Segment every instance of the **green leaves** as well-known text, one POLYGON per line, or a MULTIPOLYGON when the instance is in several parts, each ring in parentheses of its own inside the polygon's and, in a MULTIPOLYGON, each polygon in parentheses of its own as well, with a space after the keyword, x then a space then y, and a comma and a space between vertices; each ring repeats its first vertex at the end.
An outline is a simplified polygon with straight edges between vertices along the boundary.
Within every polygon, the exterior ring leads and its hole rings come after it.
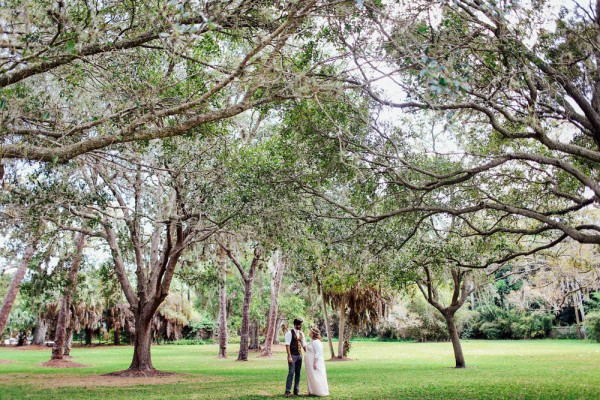
POLYGON ((71 39, 67 41, 66 47, 66 51, 69 53, 74 55, 77 54, 76 43, 74 39, 71 39))

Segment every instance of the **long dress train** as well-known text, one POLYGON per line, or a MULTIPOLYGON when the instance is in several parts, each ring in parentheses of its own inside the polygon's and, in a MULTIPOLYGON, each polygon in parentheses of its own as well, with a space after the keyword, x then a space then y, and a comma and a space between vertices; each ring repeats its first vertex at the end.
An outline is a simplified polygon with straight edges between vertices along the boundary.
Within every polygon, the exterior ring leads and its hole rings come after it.
POLYGON ((324 396, 329 396, 329 391, 323 353, 323 343, 317 339, 311 341, 307 346, 305 357, 305 368, 307 372, 307 377, 308 391, 309 395, 324 396), (314 360, 317 359, 317 370, 314 369, 314 360))

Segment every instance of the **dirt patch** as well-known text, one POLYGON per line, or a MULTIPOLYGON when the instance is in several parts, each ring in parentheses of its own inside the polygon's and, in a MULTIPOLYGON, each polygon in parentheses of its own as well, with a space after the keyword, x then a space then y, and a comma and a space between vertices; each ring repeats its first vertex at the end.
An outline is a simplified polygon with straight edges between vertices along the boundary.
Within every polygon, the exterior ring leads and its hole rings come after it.
POLYGON ((15 362, 12 360, 8 360, 0 359, 0 365, 5 364, 10 364, 15 362))
POLYGON ((349 361, 353 361, 353 359, 345 357, 343 358, 334 357, 336 358, 331 358, 325 361, 330 362, 340 362, 349 361))
POLYGON ((38 351, 42 350, 47 351, 51 350, 51 347, 45 346, 35 345, 31 345, 19 346, 13 345, 15 346, 7 346, 3 347, 6 348, 16 350, 34 350, 38 351))
POLYGON ((53 359, 55 360, 50 360, 39 365, 46 367, 55 368, 78 368, 87 367, 87 365, 80 364, 69 360, 62 359, 53 359))
POLYGON ((108 375, 89 375, 85 376, 77 375, 53 374, 25 374, 0 374, 0 385, 4 384, 17 385, 29 385, 41 388, 80 387, 126 387, 144 385, 160 385, 178 383, 202 384, 206 383, 219 382, 225 380, 223 377, 209 377, 185 374, 173 374, 169 376, 155 377, 127 377, 108 375))
POLYGON ((110 373, 103 376, 109 376, 123 378, 157 378, 170 377, 176 375, 176 373, 169 372, 156 370, 155 368, 151 370, 147 370, 143 371, 137 370, 126 370, 110 373))

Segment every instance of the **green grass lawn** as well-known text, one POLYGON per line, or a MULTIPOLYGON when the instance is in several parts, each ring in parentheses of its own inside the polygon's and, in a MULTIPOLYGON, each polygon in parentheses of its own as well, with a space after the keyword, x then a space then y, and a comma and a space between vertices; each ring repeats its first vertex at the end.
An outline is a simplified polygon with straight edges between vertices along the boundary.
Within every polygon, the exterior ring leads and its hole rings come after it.
MULTIPOLYGON (((332 399, 600 399, 600 344, 587 342, 545 340, 541 341, 464 341, 463 345, 468 369, 453 370, 454 361, 450 343, 401 343, 355 342, 351 352, 352 361, 326 363, 332 399)), ((230 359, 218 360, 216 346, 181 346, 165 345, 153 347, 153 362, 157 369, 180 373, 172 377, 127 379, 100 375, 127 368, 132 354, 132 347, 75 348, 72 352, 75 361, 90 367, 71 369, 51 369, 38 365, 49 359, 50 350, 18 350, 11 348, 0 349, 0 399, 92 399, 97 400, 120 399, 254 399, 282 397, 287 367, 284 353, 278 351, 272 359, 261 359, 251 355, 250 362, 235 362, 236 346, 230 348, 230 359)), ((306 393, 305 380, 301 389, 306 393)))

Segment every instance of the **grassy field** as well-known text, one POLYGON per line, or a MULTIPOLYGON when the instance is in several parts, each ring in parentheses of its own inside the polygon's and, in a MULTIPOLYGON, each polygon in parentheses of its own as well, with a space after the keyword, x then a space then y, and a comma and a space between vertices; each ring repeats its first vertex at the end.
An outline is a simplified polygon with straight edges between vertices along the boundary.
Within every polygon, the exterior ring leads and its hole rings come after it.
MULTIPOLYGON (((600 399, 600 344, 575 341, 466 341, 463 343, 468 369, 453 370, 453 357, 450 343, 393 343, 355 342, 351 352, 352 362, 327 362, 331 399, 600 399)), ((65 369, 51 369, 38 365, 49 359, 50 350, 18 350, 11 348, 0 348, 0 399, 92 399, 97 400, 120 399, 247 399, 282 398, 287 365, 280 348, 273 359, 260 359, 252 355, 248 363, 235 362, 236 348, 230 348, 231 359, 218 360, 216 346, 169 346, 153 347, 153 361, 157 369, 179 373, 172 377, 130 379, 102 376, 106 373, 124 369, 128 366, 132 352, 132 347, 75 348, 72 353, 76 362, 89 365, 85 368, 65 369)))

